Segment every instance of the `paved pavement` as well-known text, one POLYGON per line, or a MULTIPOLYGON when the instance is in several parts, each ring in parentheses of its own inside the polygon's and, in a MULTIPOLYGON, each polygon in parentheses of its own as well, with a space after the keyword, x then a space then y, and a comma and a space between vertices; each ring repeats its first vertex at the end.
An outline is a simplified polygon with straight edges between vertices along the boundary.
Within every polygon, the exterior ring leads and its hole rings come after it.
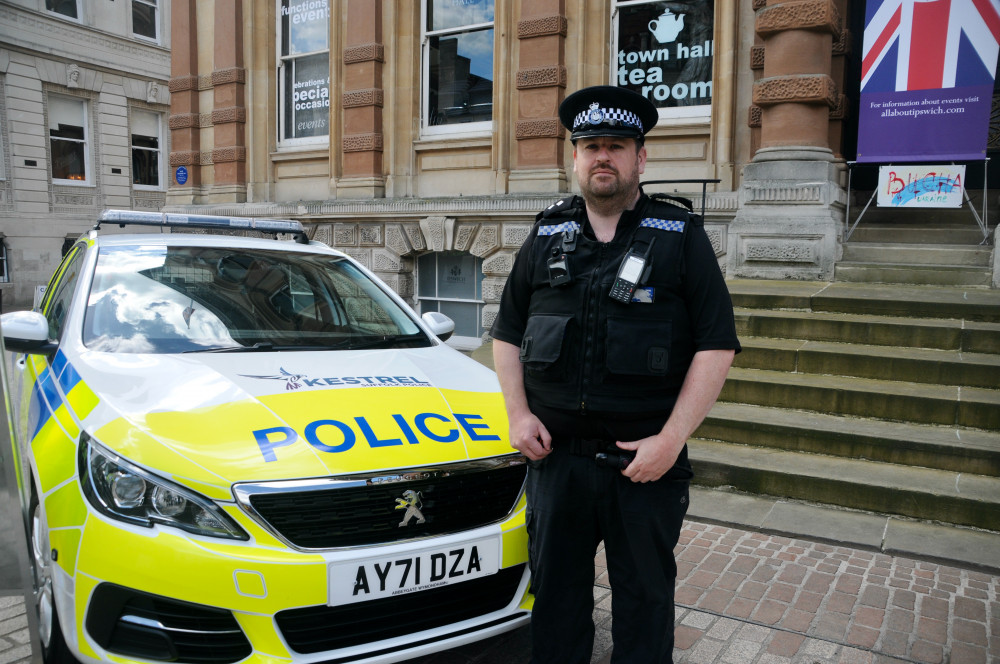
MULTIPOLYGON (((1000 569, 978 571, 972 567, 922 560, 860 547, 778 535, 691 519, 686 522, 676 553, 678 566, 675 663, 682 664, 988 664, 1000 660, 1000 569)), ((411 661, 407 664, 524 664, 529 661, 527 628, 479 643, 411 661)), ((0 597, 0 664, 28 664, 30 655, 24 601, 18 597, 0 597)), ((595 559, 594 618, 597 630, 593 663, 604 664, 610 662, 610 591, 602 550, 595 559)))

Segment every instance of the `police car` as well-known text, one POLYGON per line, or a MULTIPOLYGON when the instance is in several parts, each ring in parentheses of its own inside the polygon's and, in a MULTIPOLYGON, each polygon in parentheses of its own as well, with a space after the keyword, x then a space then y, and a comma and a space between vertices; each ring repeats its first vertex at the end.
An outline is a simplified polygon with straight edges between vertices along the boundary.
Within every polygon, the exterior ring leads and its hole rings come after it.
POLYGON ((99 223, 68 252, 47 288, 38 311, 10 312, 0 318, 6 350, 12 428, 21 451, 20 470, 28 512, 38 625, 46 661, 121 662, 395 662, 474 641, 526 624, 530 609, 523 490, 526 462, 509 448, 503 399, 494 373, 443 343, 454 323, 436 312, 418 318, 402 300, 356 261, 306 237, 298 222, 106 210, 99 223), (99 234, 101 224, 161 225, 161 233, 99 234), (233 230, 288 235, 294 240, 237 237, 233 230), (176 232, 190 228, 215 228, 229 235, 176 232))

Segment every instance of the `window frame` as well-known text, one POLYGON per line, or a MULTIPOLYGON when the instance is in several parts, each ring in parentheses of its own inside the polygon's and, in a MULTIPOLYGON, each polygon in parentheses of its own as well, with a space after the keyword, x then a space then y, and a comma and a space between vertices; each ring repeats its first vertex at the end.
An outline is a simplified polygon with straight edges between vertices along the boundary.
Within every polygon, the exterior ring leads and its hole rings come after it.
POLYGON ((153 43, 160 43, 161 35, 160 23, 161 17, 160 6, 156 0, 131 0, 129 8, 130 12, 129 22, 131 35, 136 38, 153 43), (153 25, 155 36, 152 37, 135 32, 135 5, 138 4, 151 7, 153 11, 153 25))
POLYGON ((47 143, 49 154, 49 173, 51 182, 55 185, 81 187, 90 187, 95 186, 93 175, 93 167, 91 157, 91 147, 92 133, 90 129, 90 100, 84 97, 48 91, 46 101, 46 115, 45 120, 47 143), (69 100, 80 104, 83 110, 82 127, 84 134, 82 141, 75 139, 58 137, 54 138, 51 135, 51 101, 53 97, 69 100), (54 155, 52 147, 52 140, 72 142, 79 142, 83 144, 83 161, 85 176, 83 180, 76 180, 56 177, 53 168, 54 155))
POLYGON ((141 107, 131 106, 129 110, 129 135, 130 182, 133 189, 143 191, 162 191, 166 190, 165 183, 164 142, 164 132, 163 113, 141 107), (157 149, 133 146, 133 138, 135 134, 133 118, 133 113, 144 113, 154 116, 157 122, 157 149), (157 156, 157 169, 158 185, 153 185, 140 184, 135 181, 134 158, 136 150, 155 152, 157 156))
POLYGON ((429 125, 430 113, 430 43, 433 38, 455 34, 471 33, 489 29, 493 31, 493 81, 496 81, 496 5, 494 1, 494 21, 485 22, 435 30, 428 30, 428 3, 434 0, 420 0, 421 60, 420 137, 430 138, 446 136, 455 137, 483 136, 492 134, 495 120, 494 110, 491 110, 491 118, 487 121, 438 125, 429 125))
POLYGON ((76 16, 71 16, 46 6, 42 6, 45 12, 50 15, 60 17, 61 19, 81 23, 82 19, 81 11, 80 0, 71 0, 75 7, 76 16))
MULTIPOLYGON (((331 46, 329 18, 327 20, 327 32, 326 49, 283 55, 282 52, 284 35, 282 29, 282 0, 274 0, 275 12, 275 36, 276 104, 276 129, 277 145, 278 149, 326 146, 330 144, 332 124, 331 116, 333 87, 333 79, 330 66, 331 46), (327 122, 326 133, 322 135, 289 138, 285 136, 285 89, 288 75, 294 70, 291 65, 294 61, 325 53, 327 60, 327 85, 330 103, 326 116, 327 122)), ((332 9, 328 1, 327 7, 332 17, 332 9)), ((289 0, 290 3, 298 0, 289 0)))
MULTIPOLYGON (((709 123, 711 120, 715 94, 713 81, 712 101, 708 104, 690 106, 668 107, 657 107, 659 119, 658 126, 698 123, 709 123)), ((612 3, 611 14, 610 66, 609 79, 609 85, 618 86, 619 22, 621 8, 650 4, 663 0, 616 0, 612 3)), ((717 15, 716 8, 713 8, 713 28, 712 39, 714 44, 716 38, 714 21, 717 15)), ((713 73, 715 68, 715 55, 713 51, 713 73)), ((651 100, 655 105, 657 101, 651 100)))
POLYGON ((476 330, 480 336, 469 336, 459 335, 457 330, 448 340, 448 344, 460 349, 474 349, 482 344, 482 336, 487 330, 482 321, 482 312, 486 303, 483 297, 483 283, 485 276, 482 270, 482 258, 466 251, 436 251, 423 254, 416 259, 417 266, 415 291, 414 295, 420 315, 429 311, 441 312, 440 303, 473 304, 476 308, 476 330), (448 253, 471 257, 474 265, 474 291, 478 299, 447 297, 439 296, 439 271, 441 258, 448 253), (421 262, 428 257, 434 257, 434 270, 432 275, 425 274, 425 270, 421 269, 421 262), (434 296, 421 295, 421 287, 428 278, 433 285, 434 296), (425 303, 432 306, 425 307, 425 303))

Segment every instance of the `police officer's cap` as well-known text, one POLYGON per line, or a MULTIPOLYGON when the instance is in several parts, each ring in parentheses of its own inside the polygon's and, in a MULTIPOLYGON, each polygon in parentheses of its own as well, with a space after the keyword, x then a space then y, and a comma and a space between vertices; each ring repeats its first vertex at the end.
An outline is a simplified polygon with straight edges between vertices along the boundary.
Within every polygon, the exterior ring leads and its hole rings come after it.
POLYGON ((559 109, 559 116, 562 123, 571 133, 571 140, 575 143, 579 138, 604 136, 616 136, 633 138, 642 142, 644 137, 655 125, 658 119, 657 109, 647 98, 629 89, 613 86, 592 86, 573 93, 562 102, 559 109))

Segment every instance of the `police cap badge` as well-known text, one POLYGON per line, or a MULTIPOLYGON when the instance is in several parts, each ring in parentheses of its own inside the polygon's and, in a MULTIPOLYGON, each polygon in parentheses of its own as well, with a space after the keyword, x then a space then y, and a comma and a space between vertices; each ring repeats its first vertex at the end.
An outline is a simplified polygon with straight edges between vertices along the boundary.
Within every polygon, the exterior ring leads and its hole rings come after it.
POLYGON ((613 86, 592 86, 578 91, 568 96, 560 105, 559 116, 562 123, 571 133, 571 140, 575 141, 584 137, 607 136, 617 136, 633 138, 641 141, 657 122, 658 114, 656 107, 645 97, 629 89, 613 86))

